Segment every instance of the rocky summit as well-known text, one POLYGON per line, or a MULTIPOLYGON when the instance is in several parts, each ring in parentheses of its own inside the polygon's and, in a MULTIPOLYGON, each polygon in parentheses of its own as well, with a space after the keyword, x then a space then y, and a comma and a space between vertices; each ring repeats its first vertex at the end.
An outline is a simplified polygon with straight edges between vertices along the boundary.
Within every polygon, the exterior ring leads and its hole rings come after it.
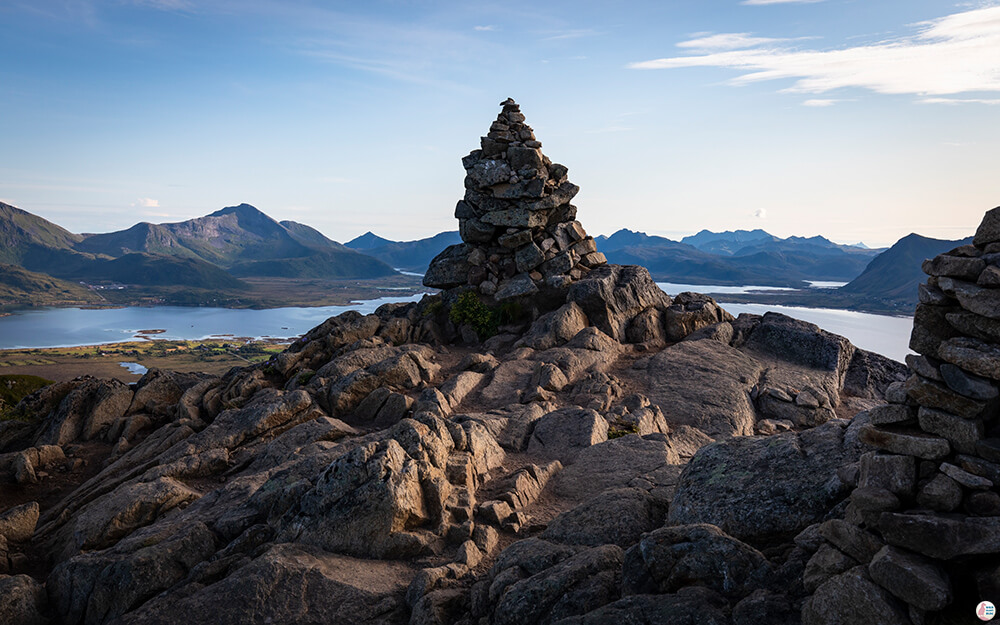
POLYGON ((500 104, 503 108, 486 136, 481 138, 481 148, 470 153, 462 162, 466 171, 464 199, 458 202, 455 212, 463 242, 449 247, 432 260, 424 278, 425 286, 446 289, 470 284, 483 295, 500 300, 533 295, 542 290, 560 290, 593 268, 606 264, 606 259, 576 219, 577 209, 570 203, 580 188, 569 181, 567 167, 553 162, 542 153, 540 144, 515 101, 509 98, 500 104))
POLYGON ((0 421, 0 624, 357 623, 460 625, 644 623, 649 624, 910 624, 968 622, 979 600, 1000 600, 1000 428, 997 420, 1000 373, 1000 279, 1000 209, 989 212, 974 243, 930 260, 912 335, 916 355, 905 366, 857 348, 842 337, 779 314, 731 316, 707 296, 686 292, 672 299, 657 288, 643 267, 582 263, 581 234, 545 246, 572 226, 566 188, 537 225, 486 222, 486 199, 525 203, 527 197, 497 197, 496 189, 540 189, 542 199, 563 188, 565 171, 541 158, 523 163, 514 148, 539 149, 512 101, 468 164, 506 162, 507 177, 471 183, 463 233, 489 230, 489 237, 438 258, 432 268, 461 266, 441 292, 410 304, 386 304, 370 315, 350 312, 328 319, 270 361, 214 376, 151 370, 135 385, 87 377, 48 386, 26 397, 0 421), (552 274, 515 263, 528 244, 575 261, 552 274), (512 297, 495 297, 517 277, 535 287, 512 297))

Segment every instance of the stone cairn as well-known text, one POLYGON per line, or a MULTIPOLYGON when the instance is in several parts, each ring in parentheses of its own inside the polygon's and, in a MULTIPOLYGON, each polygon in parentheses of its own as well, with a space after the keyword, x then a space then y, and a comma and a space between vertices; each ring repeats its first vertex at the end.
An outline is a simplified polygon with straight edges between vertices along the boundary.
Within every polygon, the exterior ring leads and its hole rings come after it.
POLYGON ((518 104, 508 98, 486 137, 481 137, 481 147, 462 159, 466 171, 464 199, 458 202, 455 215, 459 220, 462 243, 448 247, 431 262, 423 281, 425 286, 446 289, 469 285, 485 296, 500 300, 532 295, 542 290, 564 288, 596 267, 606 263, 606 257, 596 250, 595 242, 576 219, 577 208, 570 203, 580 188, 567 180, 568 167, 554 163, 544 155, 518 104))
MULTIPOLYGON (((812 602, 855 601, 864 584, 871 599, 881 594, 882 607, 917 625, 934 622, 971 622, 979 600, 1000 600, 1000 379, 1000 206, 987 213, 971 245, 964 245, 923 263, 923 269, 930 277, 921 287, 909 347, 920 354, 906 357, 911 377, 888 388, 886 395, 890 403, 868 411, 869 422, 860 429, 860 439, 877 450, 863 455, 856 472, 845 479, 857 486, 851 495, 844 524, 824 536, 854 563, 868 567, 851 587, 819 587, 812 602)), ((882 622, 907 622, 886 616, 882 622)))

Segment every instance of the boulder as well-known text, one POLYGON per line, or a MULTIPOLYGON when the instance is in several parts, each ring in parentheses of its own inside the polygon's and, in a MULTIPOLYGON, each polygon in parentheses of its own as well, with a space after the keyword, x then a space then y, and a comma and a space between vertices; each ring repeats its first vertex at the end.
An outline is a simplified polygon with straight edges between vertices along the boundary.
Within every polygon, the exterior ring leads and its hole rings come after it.
POLYGON ((466 243, 448 246, 432 260, 423 278, 423 285, 433 288, 446 289, 457 287, 467 283, 470 267, 468 260, 472 247, 466 243))
POLYGON ((956 509, 962 503, 963 492, 961 486, 954 480, 946 475, 939 473, 920 488, 916 500, 919 505, 936 511, 949 512, 956 509))
POLYGON ((805 604, 802 611, 802 625, 837 625, 878 623, 882 625, 911 625, 905 606, 887 591, 870 580, 863 566, 859 566, 832 578, 818 588, 815 593, 805 604))
POLYGON ((800 611, 796 609, 790 597, 784 594, 775 594, 762 589, 752 593, 738 603, 733 607, 732 618, 733 625, 755 625, 763 623, 770 625, 800 625, 800 611))
POLYGON ((594 546, 614 544, 625 549, 636 543, 642 534, 651 531, 661 524, 665 510, 665 502, 659 502, 644 490, 636 488, 608 490, 572 509, 562 513, 550 522, 540 537, 547 540, 564 544, 594 546))
POLYGON ((974 245, 981 248, 991 243, 1000 241, 1000 206, 986 212, 984 217, 977 229, 973 241, 974 245))
POLYGON ((47 602, 46 592, 43 586, 27 575, 0 575, 0 622, 19 625, 47 625, 50 621, 44 616, 47 602))
POLYGON ((947 560, 966 555, 993 554, 1000 554, 1000 518, 992 517, 956 519, 945 516, 926 514, 922 515, 887 512, 881 514, 878 523, 880 532, 888 544, 922 554, 936 559, 947 560))
POLYGON ((670 303, 670 299, 654 282, 645 268, 637 266, 606 265, 592 270, 587 276, 571 285, 567 297, 567 301, 576 303, 593 325, 617 341, 626 341, 626 330, 633 318, 650 307, 666 308, 670 303))
POLYGON ((952 593, 950 580, 942 568, 929 559, 891 546, 885 546, 875 556, 869 566, 869 572, 873 580, 899 598, 909 604, 926 611, 939 611, 952 602, 952 593))
POLYGON ((197 373, 185 373, 155 369, 149 370, 136 384, 135 394, 128 408, 128 414, 146 413, 157 416, 174 418, 177 413, 177 405, 186 391, 203 381, 214 377, 207 374, 197 373))
POLYGON ((584 614, 619 598, 623 557, 622 549, 614 545, 605 545, 585 550, 510 586, 501 595, 493 612, 492 622, 498 625, 521 625, 527 623, 553 623, 564 618, 584 614))
POLYGON ((137 529, 152 523, 173 509, 196 500, 200 495, 177 480, 166 477, 162 477, 149 482, 132 482, 119 487, 89 503, 85 508, 74 515, 71 522, 60 531, 61 540, 65 546, 63 552, 67 557, 79 551, 108 547, 137 529))
POLYGON ((583 501, 606 490, 628 487, 638 478, 649 477, 653 485, 659 481, 659 472, 666 468, 680 463, 680 459, 674 449, 657 434, 645 439, 635 435, 627 435, 591 446, 579 452, 574 463, 567 467, 556 476, 553 487, 557 495, 573 501, 583 501))
POLYGON ((762 366, 753 358, 738 350, 716 341, 686 341, 668 347, 650 359, 646 373, 649 384, 648 396, 651 402, 660 406, 669 426, 689 425, 714 438, 753 435, 756 415, 748 394, 762 372, 762 366))
POLYGON ((55 611, 63 622, 105 623, 137 608, 150 598, 181 581, 216 550, 215 536, 202 522, 150 531, 142 535, 125 539, 110 550, 85 553, 63 562, 55 567, 46 583, 55 611))
POLYGON ((626 553, 623 574, 623 587, 625 594, 671 593, 690 585, 705 586, 731 599, 739 599, 765 584, 771 572, 770 564, 759 551, 726 534, 717 527, 705 523, 661 528, 646 535, 626 553))
POLYGON ((788 432, 764 438, 739 438, 713 443, 700 449, 682 473, 668 516, 669 522, 677 524, 710 523, 740 540, 762 540, 799 531, 824 518, 830 509, 847 496, 848 488, 837 475, 837 467, 859 459, 844 442, 844 427, 841 423, 831 422, 817 428, 799 433, 788 432))
POLYGON ((153 598, 139 609, 123 616, 119 622, 125 625, 169 625, 190 620, 192 614, 197 614, 199 620, 220 625, 241 625, 254 622, 320 624, 329 623, 392 624, 404 625, 410 617, 404 598, 406 587, 415 570, 409 565, 401 562, 358 560, 300 544, 280 544, 267 549, 264 553, 219 581, 211 584, 189 583, 179 594, 170 593, 153 598))
POLYGON ((703 328, 724 322, 729 322, 734 320, 733 316, 721 308, 710 296, 698 293, 684 292, 677 295, 664 313, 664 319, 666 339, 672 342, 679 342, 689 335, 703 328))
POLYGON ((812 593, 821 585, 834 576, 845 572, 857 566, 858 562, 829 543, 823 543, 815 553, 810 558, 803 573, 803 584, 806 591, 812 593))
POLYGON ((608 423, 603 417, 593 410, 581 408, 565 408, 550 413, 539 419, 534 428, 528 447, 529 452, 539 454, 547 458, 555 458, 565 463, 574 460, 582 449, 607 440, 608 430, 608 423))
POLYGON ((380 558, 413 556, 425 550, 425 540, 410 530, 431 521, 434 512, 425 501, 422 484, 428 468, 417 463, 395 439, 361 445, 337 459, 319 477, 316 483, 283 518, 278 538, 317 546, 331 552, 380 558))
POLYGON ((39 518, 39 506, 37 502, 29 502, 12 508, 0 514, 0 535, 10 542, 25 542, 30 540, 39 518))
POLYGON ((35 440, 35 445, 63 445, 79 440, 89 440, 95 437, 115 420, 123 416, 133 400, 133 393, 129 386, 115 379, 105 380, 86 377, 73 380, 75 387, 69 391, 55 409, 45 417, 43 428, 35 440))
POLYGON ((543 315, 533 322, 528 331, 517 345, 523 345, 541 351, 564 344, 569 341, 587 326, 588 321, 586 316, 575 302, 569 302, 558 309, 543 315))
POLYGON ((767 312, 747 339, 745 346, 747 350, 765 355, 771 358, 808 368, 831 373, 837 378, 837 387, 842 387, 855 352, 855 347, 845 338, 825 331, 813 324, 798 320, 779 313, 767 312))

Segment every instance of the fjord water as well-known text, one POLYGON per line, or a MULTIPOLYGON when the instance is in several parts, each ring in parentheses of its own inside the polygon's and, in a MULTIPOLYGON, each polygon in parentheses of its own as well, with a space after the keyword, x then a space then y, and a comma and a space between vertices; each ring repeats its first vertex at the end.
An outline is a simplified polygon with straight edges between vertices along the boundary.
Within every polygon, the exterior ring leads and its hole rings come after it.
MULTIPOLYGON (((183 307, 135 307, 116 309, 49 308, 19 311, 0 319, 0 349, 57 347, 102 344, 133 340, 139 330, 165 330, 152 336, 159 339, 189 340, 213 337, 289 338, 303 334, 328 318, 350 309, 369 314, 382 304, 420 300, 421 295, 398 297, 386 297, 340 306, 314 307, 293 307, 261 310, 183 307)), ((857 346, 901 361, 909 351, 907 347, 912 321, 910 317, 893 317, 843 310, 803 308, 761 304, 741 304, 721 303, 733 316, 745 312, 760 314, 769 311, 778 312, 813 323, 828 331, 845 336, 857 346)), ((661 284, 669 294, 676 295, 676 285, 661 284)), ((754 287, 729 287, 748 289, 754 287)))
POLYGON ((735 316, 746 313, 762 315, 766 312, 776 312, 812 323, 829 332, 846 337, 857 347, 880 354, 902 363, 909 351, 908 344, 913 322, 913 317, 897 317, 834 309, 819 309, 762 304, 744 304, 719 302, 722 307, 735 316))
POLYGON ((262 310, 188 307, 132 307, 112 309, 47 308, 16 311, 0 320, 0 349, 59 347, 103 344, 134 340, 139 330, 165 330, 149 336, 156 339, 193 340, 214 337, 287 338, 301 335, 331 317, 349 310, 356 310, 365 314, 373 312, 382 304, 415 301, 423 296, 419 294, 414 296, 384 297, 340 306, 275 308, 262 310))
MULTIPOLYGON (((753 286, 731 287, 708 285, 689 285, 657 282, 658 286, 672 297, 685 290, 723 296, 716 298, 723 308, 735 316, 744 313, 763 315, 766 311, 776 312, 812 323, 827 331, 846 337, 857 347, 881 354, 902 363, 909 351, 908 344, 913 322, 913 317, 898 317, 835 309, 797 307, 768 304, 753 304, 725 303, 725 294, 735 294, 773 290, 796 290, 753 286)), ((813 282, 811 288, 826 288, 842 286, 842 283, 824 282, 813 282)))

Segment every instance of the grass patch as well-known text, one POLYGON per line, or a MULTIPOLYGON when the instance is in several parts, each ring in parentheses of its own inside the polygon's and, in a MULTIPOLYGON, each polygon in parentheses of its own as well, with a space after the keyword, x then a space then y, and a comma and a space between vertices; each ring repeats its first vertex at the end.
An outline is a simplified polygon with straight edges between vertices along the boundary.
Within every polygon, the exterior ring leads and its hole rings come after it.
POLYGON ((616 420, 610 423, 607 436, 608 440, 619 438, 631 434, 638 434, 639 432, 638 427, 634 424, 624 422, 616 419, 616 420))
POLYGON ((500 326, 518 321, 523 317, 524 313, 522 306, 516 302, 506 302, 494 307, 489 306, 482 302, 474 291, 466 291, 460 295, 449 311, 449 319, 458 326, 466 324, 472 327, 481 340, 494 336, 500 326))
POLYGON ((54 382, 38 376, 30 375, 0 375, 0 420, 16 420, 29 421, 33 420, 27 415, 22 414, 16 408, 17 404, 26 396, 54 382))

